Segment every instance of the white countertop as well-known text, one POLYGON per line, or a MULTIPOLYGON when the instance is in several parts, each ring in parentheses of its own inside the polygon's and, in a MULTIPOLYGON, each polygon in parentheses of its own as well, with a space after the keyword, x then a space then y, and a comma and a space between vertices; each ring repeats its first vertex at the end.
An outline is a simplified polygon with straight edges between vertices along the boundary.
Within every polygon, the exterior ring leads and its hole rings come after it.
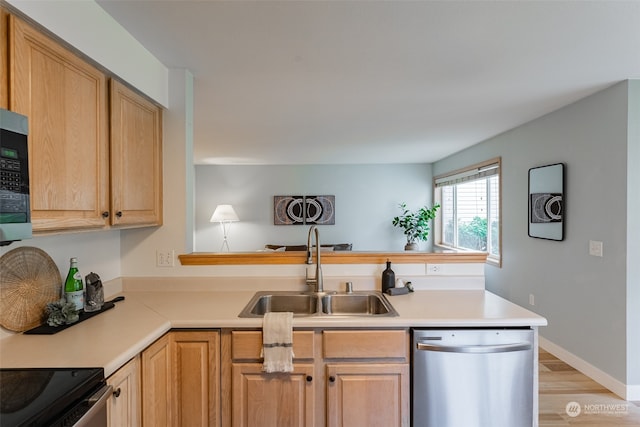
MULTIPOLYGON (((0 341, 0 368, 61 367, 103 367, 107 377, 171 328, 258 328, 262 326, 262 318, 237 318, 239 313, 254 295, 253 291, 234 292, 204 291, 193 291, 161 292, 124 292, 125 301, 118 302, 114 308, 53 335, 32 335, 16 334, 0 341)), ((387 297, 398 313, 399 317, 364 317, 346 316, 324 317, 294 317, 294 328, 350 327, 500 327, 543 326, 547 324, 546 319, 487 291, 481 290, 429 290, 403 295, 387 297)))

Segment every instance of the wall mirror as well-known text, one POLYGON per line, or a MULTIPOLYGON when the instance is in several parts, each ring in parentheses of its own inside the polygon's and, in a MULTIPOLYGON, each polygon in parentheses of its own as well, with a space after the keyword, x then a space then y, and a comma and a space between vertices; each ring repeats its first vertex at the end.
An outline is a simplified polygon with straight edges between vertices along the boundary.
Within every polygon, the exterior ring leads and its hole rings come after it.
POLYGON ((529 169, 528 186, 528 216, 528 236, 536 238, 560 241, 564 239, 565 206, 564 199, 564 163, 558 163, 529 169))

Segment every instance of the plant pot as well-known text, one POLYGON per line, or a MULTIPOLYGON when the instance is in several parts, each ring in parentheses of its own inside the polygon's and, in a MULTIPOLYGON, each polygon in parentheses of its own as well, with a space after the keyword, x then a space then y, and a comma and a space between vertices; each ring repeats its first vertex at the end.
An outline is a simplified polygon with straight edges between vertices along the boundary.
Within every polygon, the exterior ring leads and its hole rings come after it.
POLYGON ((414 242, 415 243, 407 243, 405 246, 405 251, 417 251, 419 248, 418 244, 414 242))

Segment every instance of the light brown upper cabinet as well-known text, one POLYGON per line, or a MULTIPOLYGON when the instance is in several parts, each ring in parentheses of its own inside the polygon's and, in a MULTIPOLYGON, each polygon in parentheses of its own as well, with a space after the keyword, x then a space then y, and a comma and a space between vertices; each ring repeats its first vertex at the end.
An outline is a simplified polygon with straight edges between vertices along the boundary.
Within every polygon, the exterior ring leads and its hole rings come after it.
POLYGON ((10 76, 9 89, 10 110, 27 116, 29 120, 29 156, 32 221, 34 231, 43 231, 82 228, 100 228, 108 224, 109 202, 109 178, 107 96, 107 79, 105 74, 70 51, 42 32, 14 16, 10 16, 9 23, 10 40, 9 59, 10 76))
POLYGON ((8 109, 8 42, 8 12, 0 6, 0 108, 8 109))
POLYGON ((161 109, 123 84, 111 79, 111 187, 112 224, 132 226, 139 225, 162 225, 162 114, 161 109))
POLYGON ((37 232, 95 229, 117 226, 132 227, 162 224, 162 159, 161 108, 118 82, 113 82, 111 89, 111 109, 109 102, 108 76, 105 72, 43 32, 11 14, 9 18, 9 62, 9 109, 29 117, 29 152, 31 204, 33 229, 37 232))

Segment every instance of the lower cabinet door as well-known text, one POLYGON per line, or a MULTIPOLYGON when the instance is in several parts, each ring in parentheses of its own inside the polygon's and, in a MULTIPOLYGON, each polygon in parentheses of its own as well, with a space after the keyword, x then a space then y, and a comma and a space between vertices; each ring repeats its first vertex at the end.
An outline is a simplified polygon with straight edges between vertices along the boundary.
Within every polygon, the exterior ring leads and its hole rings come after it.
POLYGON ((171 347, 173 387, 171 400, 173 421, 172 426, 181 427, 212 427, 219 426, 219 365, 219 331, 187 331, 171 332, 171 347))
POLYGON ((262 363, 233 363, 232 368, 232 426, 237 427, 314 427, 315 381, 313 364, 294 364, 294 371, 290 373, 277 373, 269 374, 262 371, 262 363))
POLYGON ((140 360, 138 355, 106 379, 107 383, 113 387, 113 393, 109 400, 107 407, 108 427, 137 427, 141 425, 140 401, 140 360))
POLYGON ((410 405, 409 364, 326 364, 327 392, 327 427, 408 427, 410 423, 410 405))
POLYGON ((170 334, 165 334, 141 353, 142 391, 142 421, 144 427, 169 426, 172 424, 172 409, 171 401, 173 388, 171 370, 170 343, 170 334))

